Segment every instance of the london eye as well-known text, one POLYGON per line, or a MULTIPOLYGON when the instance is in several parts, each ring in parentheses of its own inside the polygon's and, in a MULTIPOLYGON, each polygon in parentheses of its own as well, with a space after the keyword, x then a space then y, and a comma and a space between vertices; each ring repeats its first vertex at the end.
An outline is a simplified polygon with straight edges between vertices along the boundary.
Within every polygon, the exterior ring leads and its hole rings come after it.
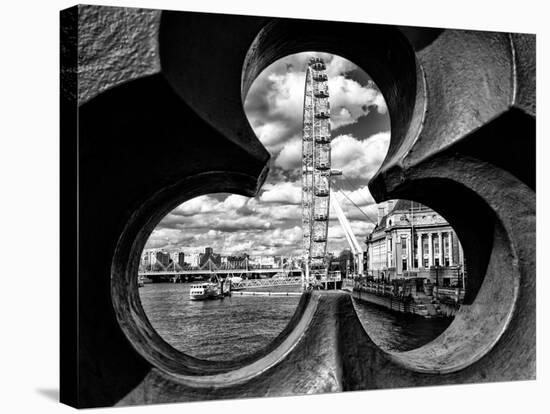
POLYGON ((302 188, 302 204, 303 256, 305 267, 304 283, 309 283, 326 275, 328 270, 327 255, 327 239, 330 201, 331 151, 330 112, 328 82, 325 64, 321 58, 311 58, 308 64, 306 75, 303 115, 301 180, 302 188))

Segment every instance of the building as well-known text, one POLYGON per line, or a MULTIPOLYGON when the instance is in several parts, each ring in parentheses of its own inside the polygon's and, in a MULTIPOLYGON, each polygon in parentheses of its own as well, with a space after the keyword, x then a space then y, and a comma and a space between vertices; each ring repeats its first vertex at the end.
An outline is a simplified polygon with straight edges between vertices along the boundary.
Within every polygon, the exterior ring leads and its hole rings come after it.
POLYGON ((384 278, 401 278, 418 277, 427 278, 442 286, 459 284, 463 283, 464 263, 464 257, 461 245, 453 229, 443 217, 430 208, 415 202, 403 200, 392 200, 379 206, 378 219, 377 224, 366 240, 367 247, 366 254, 367 272, 369 276, 384 278))
POLYGON ((174 251, 170 253, 170 256, 172 263, 176 263, 180 268, 184 268, 186 264, 185 261, 185 253, 181 251, 174 251))
POLYGON ((235 255, 227 256, 226 261, 227 259, 227 265, 229 269, 244 269, 248 267, 248 254, 244 253, 246 254, 240 255, 235 255))
POLYGON ((141 259, 141 265, 144 269, 151 270, 156 263, 156 252, 152 250, 148 249, 143 251, 141 259))
POLYGON ((195 268, 199 267, 199 259, 200 253, 194 252, 192 252, 187 254, 187 263, 189 263, 190 267, 195 268))
POLYGON ((156 262, 161 264, 163 267, 167 267, 170 263, 171 261, 170 254, 164 251, 157 251, 156 254, 156 262))
POLYGON ((213 248, 207 246, 204 253, 199 253, 199 267, 202 268, 206 267, 219 268, 221 265, 221 255, 214 253, 213 248))

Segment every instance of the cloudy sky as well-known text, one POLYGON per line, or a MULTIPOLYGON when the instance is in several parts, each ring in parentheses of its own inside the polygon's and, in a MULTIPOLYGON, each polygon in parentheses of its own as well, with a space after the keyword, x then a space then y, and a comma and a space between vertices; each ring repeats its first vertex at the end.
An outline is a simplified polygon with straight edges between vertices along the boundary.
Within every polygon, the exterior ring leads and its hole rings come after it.
MULTIPOLYGON (((279 60, 266 69, 254 82, 245 101, 245 111, 252 127, 260 140, 271 153, 270 172, 257 197, 249 198, 232 194, 215 194, 199 197, 185 202, 166 216, 152 233, 146 247, 197 253, 209 245, 222 254, 279 255, 301 255, 301 207, 300 172, 303 99, 306 65, 311 56, 320 56, 326 61, 331 110, 332 146, 332 167, 343 171, 344 177, 336 177, 344 193, 375 221, 377 209, 366 185, 383 161, 389 144, 390 124, 386 105, 382 95, 366 73, 350 62, 338 56, 318 53, 299 53, 279 60)), ((374 225, 342 193, 335 193, 358 239, 361 243, 374 225)), ((333 213, 329 225, 329 252, 337 253, 348 247, 343 233, 333 213)))

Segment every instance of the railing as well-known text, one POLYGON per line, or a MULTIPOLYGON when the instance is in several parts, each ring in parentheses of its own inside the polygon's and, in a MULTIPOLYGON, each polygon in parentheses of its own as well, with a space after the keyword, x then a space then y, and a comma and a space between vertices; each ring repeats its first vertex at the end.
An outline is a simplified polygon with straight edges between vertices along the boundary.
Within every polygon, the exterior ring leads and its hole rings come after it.
MULTIPOLYGON (((429 290, 426 285, 418 290, 418 286, 409 284, 399 285, 401 284, 388 283, 372 281, 367 281, 364 279, 356 279, 353 284, 352 288, 382 296, 397 296, 401 297, 411 295, 416 298, 419 297, 424 297, 436 299, 440 302, 455 305, 462 303, 465 295, 465 290, 461 288, 444 288, 431 285, 429 290)), ((350 283, 345 284, 350 287, 350 283)))
POLYGON ((301 272, 301 269, 297 268, 250 268, 248 269, 198 269, 176 270, 142 270, 138 271, 138 275, 142 276, 161 275, 190 275, 213 274, 270 274, 294 272, 301 272))
POLYGON ((390 284, 384 284, 373 282, 365 282, 367 283, 362 283, 360 284, 360 288, 368 292, 373 293, 380 295, 393 295, 394 291, 394 286, 390 284))
POLYGON ((298 277, 275 278, 267 279, 258 279, 244 280, 237 282, 231 282, 231 289, 256 288, 268 287, 281 286, 296 286, 302 284, 302 276, 298 277))
POLYGON ((446 300, 455 303, 463 302, 462 301, 464 298, 465 293, 464 289, 456 288, 450 288, 434 287, 433 292, 433 296, 440 300, 444 301, 446 300))

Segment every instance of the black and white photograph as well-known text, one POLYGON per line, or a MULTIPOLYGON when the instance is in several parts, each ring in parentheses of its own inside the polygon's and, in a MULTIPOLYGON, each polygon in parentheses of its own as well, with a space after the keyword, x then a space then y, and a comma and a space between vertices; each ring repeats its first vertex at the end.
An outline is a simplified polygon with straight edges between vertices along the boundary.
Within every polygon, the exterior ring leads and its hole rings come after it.
MULTIPOLYGON (((58 53, 34 47, 34 72, 57 76, 49 106, 32 102, 38 80, 28 77, 30 95, 13 97, 13 107, 40 106, 50 113, 17 125, 45 130, 23 146, 23 133, 11 134, 31 157, 24 164, 31 184, 10 182, 20 200, 22 220, 6 214, 18 237, 4 237, 21 255, 9 255, 4 288, 17 307, 6 302, 7 333, 25 331, 27 339, 5 336, 25 356, 2 352, 21 367, 6 375, 17 381, 35 377, 33 410, 95 409, 201 409, 232 412, 341 411, 539 412, 544 354, 542 321, 545 236, 542 231, 544 198, 535 189, 544 187, 540 107, 543 72, 539 16, 531 27, 479 4, 479 13, 470 3, 433 11, 444 19, 430 19, 430 7, 377 5, 311 2, 311 6, 216 3, 138 2, 134 4, 58 4, 45 16, 57 37, 46 37, 58 53), (50 72, 40 61, 49 54, 56 63, 50 72), (50 174, 35 158, 54 168, 50 174)), ((526 16, 525 6, 505 2, 499 7, 526 16)), ((22 175, 12 168, 10 181, 22 175)))
MULTIPOLYGON (((78 208, 62 205, 62 245, 76 242, 78 250, 76 304, 64 296, 71 283, 62 285, 62 334, 75 330, 79 342, 66 335, 60 346, 78 359, 61 365, 61 401, 80 407, 146 404, 249 397, 282 396, 407 387, 535 379, 535 367, 535 112, 535 34, 400 26, 82 5, 61 11, 61 148, 78 159, 61 158, 61 192, 77 188, 78 208), (78 239, 64 239, 63 224, 76 214, 78 239)), ((63 262, 61 278, 73 279, 63 262)))

